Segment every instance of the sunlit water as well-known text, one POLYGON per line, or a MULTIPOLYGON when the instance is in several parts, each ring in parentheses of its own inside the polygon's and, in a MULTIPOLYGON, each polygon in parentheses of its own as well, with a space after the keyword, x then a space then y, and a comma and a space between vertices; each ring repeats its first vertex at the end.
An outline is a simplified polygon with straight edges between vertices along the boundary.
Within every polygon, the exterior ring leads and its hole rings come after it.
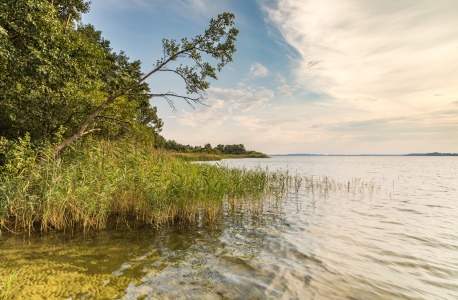
POLYGON ((281 211, 272 209, 257 217, 240 214, 227 216, 220 222, 211 225, 191 226, 180 228, 164 228, 158 232, 151 229, 104 231, 86 237, 79 235, 63 238, 61 233, 31 237, 21 236, 0 238, 0 276, 6 280, 14 267, 21 270, 11 284, 10 298, 20 299, 266 299, 458 299, 458 157, 274 157, 270 159, 247 159, 225 161, 229 166, 267 167, 271 170, 280 169, 317 178, 327 176, 338 182, 347 182, 355 178, 378 187, 373 193, 330 193, 327 198, 304 192, 283 200, 281 211))

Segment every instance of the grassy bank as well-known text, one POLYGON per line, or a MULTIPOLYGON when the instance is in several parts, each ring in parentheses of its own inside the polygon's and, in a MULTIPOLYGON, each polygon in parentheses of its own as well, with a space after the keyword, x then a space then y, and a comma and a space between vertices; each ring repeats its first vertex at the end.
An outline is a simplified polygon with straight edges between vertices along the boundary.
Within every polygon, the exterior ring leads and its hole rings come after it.
POLYGON ((180 158, 187 161, 218 161, 224 159, 228 159, 249 158, 270 158, 265 154, 260 153, 250 154, 219 154, 197 153, 179 153, 171 152, 170 154, 175 157, 180 158))
POLYGON ((213 221, 225 210, 257 210, 266 202, 286 192, 286 185, 292 180, 288 176, 277 173, 270 173, 265 170, 245 170, 191 163, 175 155, 126 142, 94 142, 77 145, 63 157, 46 163, 34 165, 13 176, 4 174, 0 176, 0 227, 2 231, 33 231, 60 230, 69 228, 80 227, 84 230, 92 228, 105 228, 108 218, 114 218, 119 222, 129 218, 159 226, 169 222, 213 221))

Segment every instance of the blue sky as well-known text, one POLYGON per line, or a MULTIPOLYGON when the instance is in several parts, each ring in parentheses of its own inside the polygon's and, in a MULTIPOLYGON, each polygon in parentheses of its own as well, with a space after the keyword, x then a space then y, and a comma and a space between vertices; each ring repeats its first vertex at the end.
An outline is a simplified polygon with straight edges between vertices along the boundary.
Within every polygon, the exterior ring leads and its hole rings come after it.
MULTIPOLYGON (((132 60, 141 59, 143 71, 147 73, 162 54, 162 38, 179 39, 204 33, 210 19, 225 11, 234 13, 239 34, 233 63, 226 66, 208 91, 207 106, 198 107, 194 110, 184 103, 176 102, 177 111, 173 112, 164 99, 154 98, 152 104, 158 107, 158 113, 165 123, 163 133, 165 138, 192 145, 244 143, 247 148, 271 154, 282 153, 365 154, 427 152, 458 152, 458 21, 458 0, 412 0, 382 1, 350 0, 344 1, 322 0, 276 0, 260 1, 238 0, 168 0, 93 0, 90 12, 83 17, 83 22, 93 24, 111 44, 115 51, 124 50, 132 60)), ((179 78, 160 74, 148 81, 154 93, 171 91, 184 92, 183 85, 179 78)))

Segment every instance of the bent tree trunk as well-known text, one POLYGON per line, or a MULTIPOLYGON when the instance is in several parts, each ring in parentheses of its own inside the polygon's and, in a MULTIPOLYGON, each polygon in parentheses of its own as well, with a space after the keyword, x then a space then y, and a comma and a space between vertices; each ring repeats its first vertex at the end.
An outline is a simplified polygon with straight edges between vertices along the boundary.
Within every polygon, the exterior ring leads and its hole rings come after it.
POLYGON ((84 135, 96 130, 101 130, 99 129, 93 129, 85 132, 86 128, 94 121, 95 117, 96 117, 104 110, 106 106, 112 103, 115 99, 124 94, 125 93, 121 93, 112 96, 108 99, 93 112, 80 127, 72 136, 57 146, 53 151, 53 158, 55 158, 59 153, 59 152, 73 142, 77 140, 83 136, 84 135))
POLYGON ((127 92, 136 87, 153 74, 159 71, 173 72, 181 77, 184 81, 186 88, 188 94, 198 94, 199 98, 192 98, 185 96, 181 96, 171 92, 163 94, 144 94, 154 97, 162 97, 169 101, 167 97, 172 97, 184 99, 190 104, 189 100, 194 101, 196 103, 202 103, 205 90, 209 88, 210 84, 205 78, 209 77, 217 80, 215 70, 220 71, 223 66, 232 61, 232 56, 235 51, 234 42, 238 33, 238 29, 232 28, 234 15, 229 13, 219 14, 217 19, 211 19, 209 28, 203 36, 199 35, 194 38, 189 42, 185 37, 180 44, 173 40, 163 40, 164 57, 158 61, 154 69, 139 80, 130 86, 118 93, 114 93, 108 99, 95 109, 81 125, 70 137, 59 145, 53 151, 52 156, 46 159, 55 158, 59 153, 63 149, 86 134, 101 129, 96 128, 86 131, 87 127, 92 123, 106 107, 112 103, 119 97, 125 95, 129 95, 127 92), (193 61, 193 66, 183 66, 181 65, 174 69, 163 69, 169 62, 174 61, 181 57, 185 57, 193 61), (216 68, 203 60, 201 53, 211 56, 219 61, 216 68))
POLYGON ((128 87, 121 92, 116 94, 114 94, 110 97, 95 110, 86 120, 73 135, 60 144, 54 149, 52 154, 52 158, 55 158, 59 153, 59 152, 73 142, 77 140, 83 136, 93 131, 101 130, 97 128, 86 131, 87 128, 104 109, 109 105, 114 102, 117 98, 126 94, 130 90, 136 87, 140 84, 150 76, 159 70, 165 65, 175 57, 171 57, 159 65, 153 70, 138 81, 132 85, 128 87))

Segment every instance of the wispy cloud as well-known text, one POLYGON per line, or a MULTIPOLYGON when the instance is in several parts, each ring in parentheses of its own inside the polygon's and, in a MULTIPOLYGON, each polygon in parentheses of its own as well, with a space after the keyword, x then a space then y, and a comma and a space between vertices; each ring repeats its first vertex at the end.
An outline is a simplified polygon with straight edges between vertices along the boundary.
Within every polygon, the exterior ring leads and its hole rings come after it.
POLYGON ((430 111, 458 97, 458 69, 454 62, 458 61, 458 17, 458 2, 454 0, 445 0, 437 2, 410 0, 396 1, 375 1, 353 0, 344 1, 322 0, 277 0, 276 6, 264 7, 269 19, 281 32, 285 40, 299 52, 301 56, 294 71, 298 81, 310 90, 329 95, 351 106, 361 106, 368 109, 361 101, 355 103, 355 99, 378 99, 371 110, 381 116, 391 116, 394 112, 413 113, 430 111), (437 94, 445 95, 438 99, 437 94))
POLYGON ((269 70, 264 66, 258 62, 255 62, 250 68, 250 74, 256 77, 265 77, 269 75, 269 70))
POLYGON ((277 88, 280 92, 279 94, 282 96, 291 96, 293 92, 297 91, 301 86, 299 85, 295 85, 293 86, 285 84, 277 88))
POLYGON ((182 111, 178 119, 180 123, 191 126, 217 126, 221 124, 232 116, 238 114, 249 111, 262 105, 274 97, 274 93, 270 90, 266 89, 262 89, 257 91, 250 91, 246 89, 234 89, 212 88, 209 89, 207 105, 210 105, 199 110, 190 112, 186 111, 182 111))
POLYGON ((449 135, 452 140, 456 138, 452 134, 458 131, 458 110, 445 110, 430 113, 391 118, 369 119, 361 121, 356 121, 322 124, 315 124, 313 128, 321 129, 325 131, 343 133, 347 141, 355 142, 370 141, 389 141, 435 139, 449 135))

